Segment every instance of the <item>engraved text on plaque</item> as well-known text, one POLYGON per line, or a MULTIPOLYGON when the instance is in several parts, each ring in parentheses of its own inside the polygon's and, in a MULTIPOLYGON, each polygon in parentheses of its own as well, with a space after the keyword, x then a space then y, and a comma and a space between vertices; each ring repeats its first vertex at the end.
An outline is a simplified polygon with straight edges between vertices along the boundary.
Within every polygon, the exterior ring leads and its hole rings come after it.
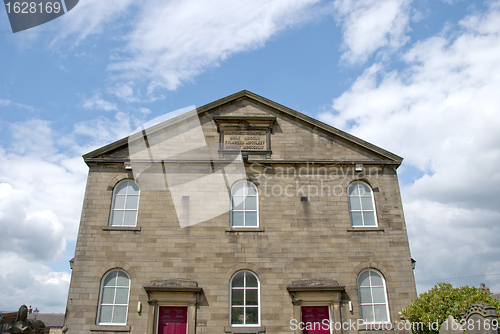
POLYGON ((224 131, 224 150, 230 150, 239 149, 242 151, 263 151, 267 150, 267 135, 266 131, 248 130, 243 130, 241 131, 224 131))

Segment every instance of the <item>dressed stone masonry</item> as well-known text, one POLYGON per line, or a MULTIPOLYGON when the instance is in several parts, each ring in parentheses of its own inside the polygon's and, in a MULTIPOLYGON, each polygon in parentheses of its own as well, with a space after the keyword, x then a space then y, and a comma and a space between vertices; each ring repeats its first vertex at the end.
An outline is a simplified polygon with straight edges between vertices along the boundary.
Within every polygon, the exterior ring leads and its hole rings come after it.
MULTIPOLYGON (((84 155, 89 172, 74 260, 65 320, 69 334, 120 332, 156 334, 185 333, 297 333, 307 332, 306 323, 328 324, 364 321, 364 325, 331 332, 346 333, 370 330, 370 325, 399 322, 398 312, 417 296, 396 170, 402 161, 400 157, 337 129, 248 91, 242 91, 201 107, 191 113, 177 117, 84 155), (198 142, 200 133, 204 142, 200 147, 198 142)), ((330 328, 317 328, 316 333, 330 333, 330 328)))

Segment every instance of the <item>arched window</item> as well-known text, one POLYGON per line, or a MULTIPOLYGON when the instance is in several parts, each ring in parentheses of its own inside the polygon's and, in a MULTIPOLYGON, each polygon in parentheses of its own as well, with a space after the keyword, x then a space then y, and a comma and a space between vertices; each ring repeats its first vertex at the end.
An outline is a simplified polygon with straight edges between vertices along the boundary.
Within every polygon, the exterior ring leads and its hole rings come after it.
POLYGON ((248 271, 240 271, 233 276, 230 283, 230 317, 232 326, 260 326, 260 284, 256 275, 248 271))
POLYGON ((349 205, 352 227, 377 226, 376 214, 373 193, 370 186, 363 182, 352 182, 348 188, 349 205))
POLYGON ((97 324, 102 325, 108 324, 119 325, 125 325, 127 320, 127 316, 130 285, 130 279, 127 273, 121 270, 114 270, 105 275, 101 283, 98 317, 97 324))
POLYGON ((231 227, 259 227, 258 216, 258 191, 256 187, 252 182, 245 181, 234 184, 231 191, 231 227))
POLYGON ((110 226, 136 226, 139 200, 139 193, 140 193, 138 185, 133 180, 126 180, 119 183, 115 188, 113 194, 113 200, 110 221, 110 226))
POLYGON ((358 289, 361 313, 361 318, 367 323, 385 323, 390 322, 389 311, 385 281, 382 275, 374 270, 370 269, 362 272, 361 273, 358 278, 358 289))

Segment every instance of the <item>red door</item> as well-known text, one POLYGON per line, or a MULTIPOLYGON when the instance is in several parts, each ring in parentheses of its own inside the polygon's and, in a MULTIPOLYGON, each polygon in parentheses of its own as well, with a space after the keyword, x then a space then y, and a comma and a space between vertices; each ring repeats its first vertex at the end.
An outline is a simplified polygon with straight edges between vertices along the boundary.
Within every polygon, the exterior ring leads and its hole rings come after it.
POLYGON ((187 307, 159 307, 158 333, 159 334, 187 334, 187 307))
POLYGON ((327 306, 304 306, 301 308, 302 312, 302 320, 304 327, 303 334, 330 334, 329 311, 327 306))

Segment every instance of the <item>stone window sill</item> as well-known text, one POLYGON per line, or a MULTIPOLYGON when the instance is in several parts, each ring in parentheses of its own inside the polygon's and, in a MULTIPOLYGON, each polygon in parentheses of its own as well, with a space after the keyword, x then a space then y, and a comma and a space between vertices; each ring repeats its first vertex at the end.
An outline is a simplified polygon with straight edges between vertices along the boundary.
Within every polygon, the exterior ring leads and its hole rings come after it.
POLYGON ((240 232, 265 232, 265 230, 264 228, 254 227, 256 228, 244 227, 238 228, 234 227, 236 228, 226 228, 226 232, 233 232, 231 233, 240 232))
POLYGON ((92 325, 90 329, 90 331, 110 332, 130 332, 131 326, 129 325, 92 325))
POLYGON ((377 231, 384 232, 384 228, 378 227, 350 227, 352 228, 347 228, 347 232, 375 232, 377 231))
POLYGON ((103 231, 141 231, 141 227, 133 226, 107 226, 103 228, 103 231))
POLYGON ((224 328, 224 332, 227 333, 235 334, 238 333, 253 333, 257 334, 260 333, 264 333, 266 332, 266 328, 262 326, 260 327, 233 327, 229 326, 224 328))

